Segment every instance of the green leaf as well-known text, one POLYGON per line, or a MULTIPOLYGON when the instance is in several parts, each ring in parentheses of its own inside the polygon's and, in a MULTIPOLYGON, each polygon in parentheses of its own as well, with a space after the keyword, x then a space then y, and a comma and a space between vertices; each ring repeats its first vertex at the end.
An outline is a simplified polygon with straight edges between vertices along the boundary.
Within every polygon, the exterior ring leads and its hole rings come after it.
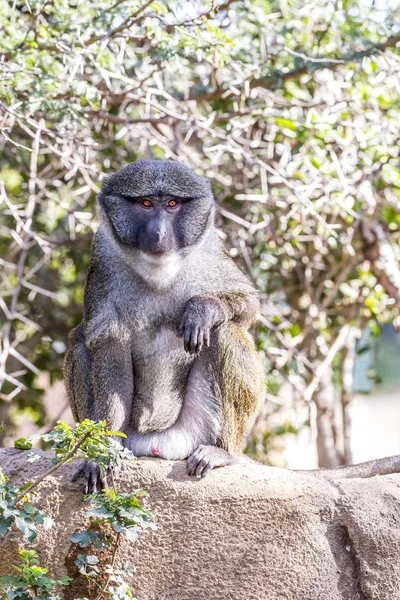
POLYGON ((74 532, 69 538, 71 542, 78 544, 83 548, 87 547, 90 543, 90 539, 89 532, 85 530, 81 532, 74 532))
POLYGON ((125 534, 128 540, 132 542, 135 542, 138 538, 138 532, 136 529, 130 528, 125 530, 125 534))
POLYGON ((14 441, 14 447, 21 450, 30 450, 32 447, 32 443, 27 440, 24 438, 18 438, 20 439, 14 441))
POLYGON ((33 526, 29 524, 22 518, 17 516, 15 518, 15 523, 16 527, 20 530, 26 540, 31 541, 35 538, 37 534, 35 530, 31 527, 33 526))
POLYGON ((7 519, 0 516, 0 536, 3 537, 6 535, 11 528, 12 523, 12 519, 7 519))

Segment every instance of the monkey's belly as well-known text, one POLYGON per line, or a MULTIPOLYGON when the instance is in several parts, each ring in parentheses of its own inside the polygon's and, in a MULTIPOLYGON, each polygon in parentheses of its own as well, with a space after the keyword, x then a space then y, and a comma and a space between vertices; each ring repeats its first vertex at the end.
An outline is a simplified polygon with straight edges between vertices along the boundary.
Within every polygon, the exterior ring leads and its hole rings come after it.
POLYGON ((134 391, 132 419, 132 427, 139 433, 146 433, 165 430, 175 423, 180 413, 184 399, 186 382, 194 358, 183 350, 183 341, 177 338, 175 333, 167 336, 164 330, 151 343, 148 339, 141 347, 137 344, 133 351, 134 391))

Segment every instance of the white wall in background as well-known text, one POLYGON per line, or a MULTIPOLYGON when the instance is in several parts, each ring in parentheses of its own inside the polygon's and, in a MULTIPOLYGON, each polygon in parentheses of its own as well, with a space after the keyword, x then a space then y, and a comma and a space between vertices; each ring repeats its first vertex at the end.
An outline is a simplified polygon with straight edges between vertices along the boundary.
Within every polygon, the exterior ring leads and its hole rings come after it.
POLYGON ((352 429, 351 445, 353 456, 353 462, 360 462, 379 457, 400 454, 400 388, 387 391, 376 390, 370 394, 360 394, 355 396, 351 407, 352 429))

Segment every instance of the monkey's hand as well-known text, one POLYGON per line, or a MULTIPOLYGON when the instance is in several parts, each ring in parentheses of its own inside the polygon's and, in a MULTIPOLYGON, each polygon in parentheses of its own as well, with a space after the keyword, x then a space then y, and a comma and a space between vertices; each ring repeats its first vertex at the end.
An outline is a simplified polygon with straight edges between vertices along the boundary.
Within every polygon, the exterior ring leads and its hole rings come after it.
POLYGON ((188 459, 187 462, 188 474, 203 478, 208 474, 210 470, 219 467, 231 465, 237 462, 236 458, 223 449, 215 446, 200 445, 188 459))
POLYGON ((219 301, 211 298, 204 298, 194 296, 188 301, 177 333, 178 337, 184 337, 184 349, 191 354, 199 353, 204 345, 208 347, 210 344, 210 335, 212 328, 221 322, 219 301))
POLYGON ((77 470, 72 479, 73 482, 82 477, 84 481, 83 490, 85 494, 94 494, 99 492, 103 489, 106 489, 108 486, 106 477, 102 473, 100 467, 96 464, 92 462, 85 460, 82 466, 77 470))

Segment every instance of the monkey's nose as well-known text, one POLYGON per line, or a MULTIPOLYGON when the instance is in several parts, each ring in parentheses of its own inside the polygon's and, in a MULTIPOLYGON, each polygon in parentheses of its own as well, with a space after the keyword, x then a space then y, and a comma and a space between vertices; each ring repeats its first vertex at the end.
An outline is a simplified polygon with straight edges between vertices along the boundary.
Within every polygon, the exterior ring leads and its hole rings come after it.
POLYGON ((166 237, 167 233, 165 228, 160 228, 154 232, 155 237, 158 242, 162 241, 166 237))

